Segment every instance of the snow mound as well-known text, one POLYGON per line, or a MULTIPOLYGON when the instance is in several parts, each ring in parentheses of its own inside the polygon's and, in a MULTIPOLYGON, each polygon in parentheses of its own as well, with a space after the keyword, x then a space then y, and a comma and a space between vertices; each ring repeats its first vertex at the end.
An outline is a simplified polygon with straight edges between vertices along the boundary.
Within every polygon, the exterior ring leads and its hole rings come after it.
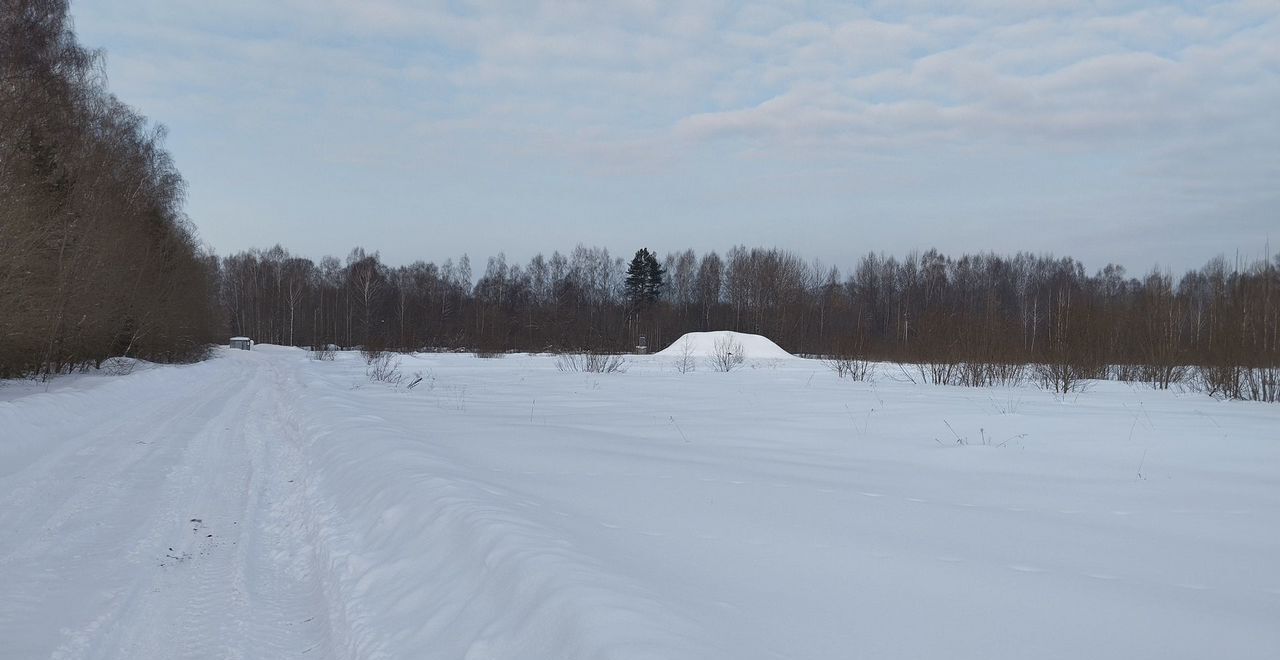
POLYGON ((693 332, 687 333, 665 349, 656 353, 657 356, 680 357, 686 354, 696 357, 715 356, 717 345, 726 342, 733 342, 740 346, 741 353, 747 358, 785 358, 794 357, 765 336, 729 331, 714 331, 710 332, 693 332))

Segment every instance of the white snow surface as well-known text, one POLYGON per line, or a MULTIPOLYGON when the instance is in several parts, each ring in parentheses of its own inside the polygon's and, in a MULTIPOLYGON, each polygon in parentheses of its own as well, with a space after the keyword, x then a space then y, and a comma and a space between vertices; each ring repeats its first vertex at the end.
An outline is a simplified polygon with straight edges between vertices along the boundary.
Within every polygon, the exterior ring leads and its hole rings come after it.
POLYGON ((773 359, 794 357, 769 339, 761 335, 728 331, 711 331, 709 332, 693 332, 687 333, 666 348, 653 355, 665 357, 681 357, 686 354, 692 357, 709 357, 717 354, 717 347, 723 343, 727 346, 737 346, 741 348, 740 353, 746 359, 773 359))
POLYGON ((663 358, 631 357, 626 374, 561 373, 550 356, 404 356, 400 387, 370 382, 356 353, 314 363, 300 350, 260 345, 252 352, 225 349, 201 365, 157 367, 122 376, 78 380, 0 400, 0 658, 458 658, 632 658, 1275 659, 1280 645, 1280 407, 1106 383, 1064 398, 1034 388, 974 389, 913 385, 883 376, 874 384, 841 380, 813 360, 781 360, 735 371, 679 373, 663 358))

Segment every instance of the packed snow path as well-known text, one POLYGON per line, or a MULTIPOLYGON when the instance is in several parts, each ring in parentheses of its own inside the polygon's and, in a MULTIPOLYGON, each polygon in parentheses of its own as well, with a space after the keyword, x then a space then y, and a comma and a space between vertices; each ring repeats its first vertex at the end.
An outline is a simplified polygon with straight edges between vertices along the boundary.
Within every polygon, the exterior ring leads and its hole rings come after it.
POLYGON ((302 351, 262 346, 253 352, 223 351, 211 362, 80 382, 0 401, 0 658, 994 658, 1280 658, 1280 408, 1103 383, 1065 400, 1035 389, 972 389, 842 381, 808 359, 763 360, 733 373, 680 373, 661 357, 634 358, 626 374, 561 374, 550 357, 437 355, 401 358, 401 386, 370 382, 357 355, 341 353, 337 362, 309 362, 302 351))
POLYGON ((308 516, 296 477, 301 474, 297 429, 290 424, 284 363, 265 359, 224 359, 196 366, 159 369, 100 384, 92 391, 30 396, 0 410, 4 449, 0 472, 0 656, 8 658, 100 658, 289 657, 307 650, 322 657, 334 655, 334 623, 325 607, 325 583, 317 571, 314 538, 305 527, 308 516))

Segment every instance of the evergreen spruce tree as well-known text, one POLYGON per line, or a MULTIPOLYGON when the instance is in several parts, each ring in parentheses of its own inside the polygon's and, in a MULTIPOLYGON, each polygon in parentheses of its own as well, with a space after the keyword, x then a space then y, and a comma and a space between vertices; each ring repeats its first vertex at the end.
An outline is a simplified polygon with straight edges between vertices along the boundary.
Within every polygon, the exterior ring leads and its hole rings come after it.
POLYGON ((656 254, 643 247, 636 252, 628 267, 624 287, 626 298, 628 302, 632 307, 637 309, 651 305, 656 302, 661 295, 665 284, 665 270, 657 260, 656 254))
POLYGON ((637 308, 644 304, 648 295, 648 289, 649 271, 648 260, 651 256, 647 248, 642 248, 636 252, 634 257, 629 264, 624 284, 625 295, 628 302, 633 308, 637 308))
POLYGON ((648 252, 645 258, 645 288, 646 302, 650 304, 656 302, 661 296, 665 285, 665 281, 664 277, 666 273, 665 269, 659 263, 654 253, 648 252))

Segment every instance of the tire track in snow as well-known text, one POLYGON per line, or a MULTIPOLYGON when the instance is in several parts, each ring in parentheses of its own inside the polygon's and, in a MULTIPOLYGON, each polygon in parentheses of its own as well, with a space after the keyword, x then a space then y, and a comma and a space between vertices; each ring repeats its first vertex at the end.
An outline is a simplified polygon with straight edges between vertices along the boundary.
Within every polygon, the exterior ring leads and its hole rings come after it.
POLYGON ((165 567, 115 628, 120 632, 105 640, 111 651, 105 657, 244 658, 278 658, 306 654, 314 659, 331 657, 324 609, 292 558, 296 549, 275 506, 292 470, 291 462, 282 458, 284 445, 277 426, 278 398, 274 364, 260 365, 251 388, 245 388, 193 444, 190 457, 171 479, 170 497, 155 529, 163 529, 163 520, 186 520, 194 533, 177 556, 190 558, 165 567), (219 433, 229 423, 233 433, 219 433))
MULTIPOLYGON (((169 378, 169 388, 177 393, 86 436, 64 439, 69 449, 56 448, 18 473, 38 483, 20 495, 27 501, 48 503, 29 512, 14 537, 19 541, 0 564, 6 597, 0 600, 0 640, 22 639, 30 648, 2 648, 0 656, 69 658, 224 658, 333 657, 325 604, 307 559, 312 556, 291 528, 293 516, 307 501, 289 497, 288 473, 297 471, 296 445, 280 441, 277 361, 269 356, 247 355, 213 361, 212 369, 185 371, 194 378, 169 378), (83 456, 94 456, 103 467, 79 481, 58 478, 84 469, 83 456), (59 487, 65 496, 40 498, 40 489, 59 487)), ((106 387, 71 398, 68 413, 100 411, 102 402, 94 400, 106 387)))
MULTIPOLYGON (((136 539, 145 532, 140 523, 154 504, 157 481, 186 449, 188 419, 221 406, 220 396, 233 392, 236 379, 227 379, 205 392, 187 392, 185 399, 168 400, 174 415, 134 417, 77 441, 77 447, 93 447, 102 467, 84 465, 74 458, 83 452, 61 452, 66 458, 45 467, 29 498, 31 508, 23 523, 9 528, 18 544, 0 560, 0 576, 4 577, 7 598, 0 599, 0 638, 39 639, 33 632, 76 637, 78 628, 98 630, 116 617, 121 587, 84 599, 76 584, 104 574, 117 585, 137 570, 136 539), (25 631, 25 635, 6 635, 6 626, 25 631), (75 617, 90 617, 86 623, 78 623, 75 617), (164 420, 157 426, 145 427, 158 419, 164 420)), ((65 412, 92 415, 102 410, 79 392, 65 412)), ((44 640, 52 647, 56 638, 44 640)))
MULTIPOLYGON (((33 548, 41 549, 53 541, 52 536, 78 531, 66 529, 68 521, 90 508, 107 509, 104 505, 125 495, 127 485, 143 480, 171 460, 171 455, 182 450, 184 438, 173 430, 200 410, 217 406, 207 398, 188 395, 162 400, 123 415, 123 419, 105 428, 97 428, 102 421, 94 421, 84 424, 90 431, 63 443, 66 448, 54 451, 50 457, 36 462, 5 480, 23 484, 0 501, 0 523, 16 533, 6 537, 16 545, 5 549, 5 539, 0 539, 0 567, 18 558, 30 558, 33 548), (159 427, 146 428, 146 420, 166 419, 159 427), (78 487, 67 488, 69 481, 78 487)), ((95 414, 117 414, 115 409, 91 409, 89 417, 95 414)), ((233 383, 227 382, 216 393, 230 392, 233 383)), ((66 409, 82 414, 73 404, 66 409)), ((76 393, 77 400, 91 393, 76 393)))

